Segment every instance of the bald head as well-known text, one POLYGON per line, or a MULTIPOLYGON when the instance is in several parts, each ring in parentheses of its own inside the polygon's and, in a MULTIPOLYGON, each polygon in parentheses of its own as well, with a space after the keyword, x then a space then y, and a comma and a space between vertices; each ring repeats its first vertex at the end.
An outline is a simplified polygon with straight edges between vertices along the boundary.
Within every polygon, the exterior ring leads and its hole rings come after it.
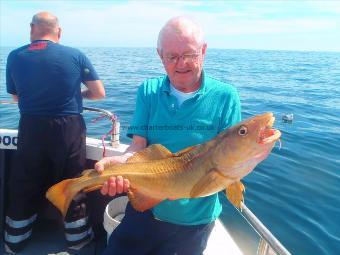
POLYGON ((171 19, 166 23, 159 33, 158 39, 157 46, 158 51, 162 51, 163 45, 163 41, 168 37, 189 38, 194 41, 199 45, 203 45, 204 43, 204 38, 202 29, 196 22, 189 18, 184 16, 180 16, 171 19))
POLYGON ((52 14, 48 12, 41 12, 36 14, 35 14, 32 19, 31 26, 31 41, 42 39, 50 40, 56 42, 58 42, 60 37, 60 29, 59 25, 58 18, 52 14))

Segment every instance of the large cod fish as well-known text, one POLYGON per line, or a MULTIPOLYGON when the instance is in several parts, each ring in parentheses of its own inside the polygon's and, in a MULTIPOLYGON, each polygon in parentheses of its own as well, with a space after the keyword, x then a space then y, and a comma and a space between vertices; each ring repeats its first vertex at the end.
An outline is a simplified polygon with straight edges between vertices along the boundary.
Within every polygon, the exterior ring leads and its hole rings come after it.
POLYGON ((104 182, 111 176, 122 176, 128 179, 130 183, 128 194, 129 199, 133 207, 140 212, 151 208, 166 199, 194 198, 207 196, 225 189, 227 197, 233 205, 239 208, 244 199, 243 194, 245 189, 240 180, 254 169, 257 164, 266 158, 281 135, 280 131, 272 128, 275 119, 272 113, 265 113, 248 119, 222 132, 213 139, 203 144, 190 147, 176 153, 172 153, 160 144, 151 145, 129 158, 125 164, 115 164, 107 168, 100 174, 94 170, 85 170, 79 178, 67 179, 56 184, 47 191, 46 196, 61 212, 65 216, 71 201, 80 191, 87 192, 101 188, 104 182))

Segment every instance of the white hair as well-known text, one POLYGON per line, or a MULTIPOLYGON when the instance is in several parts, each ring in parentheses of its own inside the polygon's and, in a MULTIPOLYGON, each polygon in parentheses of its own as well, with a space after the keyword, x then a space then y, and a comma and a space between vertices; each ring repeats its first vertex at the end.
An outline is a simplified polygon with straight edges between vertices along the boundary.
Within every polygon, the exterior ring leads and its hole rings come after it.
POLYGON ((171 19, 166 23, 160 31, 158 37, 157 45, 157 49, 161 52, 162 50, 162 46, 164 35, 168 33, 175 33, 177 34, 189 36, 195 39, 195 40, 199 45, 203 45, 205 43, 203 31, 201 27, 197 22, 190 18, 185 16, 179 16, 171 19))

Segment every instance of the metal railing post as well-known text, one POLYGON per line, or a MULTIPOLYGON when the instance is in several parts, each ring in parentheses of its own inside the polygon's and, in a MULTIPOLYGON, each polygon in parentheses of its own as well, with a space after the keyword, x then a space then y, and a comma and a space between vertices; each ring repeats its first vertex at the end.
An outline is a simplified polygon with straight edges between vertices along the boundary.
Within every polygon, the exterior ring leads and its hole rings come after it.
MULTIPOLYGON (((238 210, 241 214, 255 230, 260 236, 277 254, 282 255, 291 255, 291 254, 274 236, 263 224, 251 211, 243 202, 241 205, 241 210, 238 210)), ((270 250, 263 244, 261 244, 262 240, 260 242, 259 251, 263 248, 266 252, 270 250)), ((261 254, 265 254, 267 253, 263 253, 261 254)))
POLYGON ((108 117, 112 122, 113 128, 112 126, 111 143, 112 147, 118 147, 120 143, 119 137, 120 135, 120 122, 116 119, 114 114, 111 112, 103 109, 91 107, 83 107, 84 110, 88 111, 101 113, 108 117))

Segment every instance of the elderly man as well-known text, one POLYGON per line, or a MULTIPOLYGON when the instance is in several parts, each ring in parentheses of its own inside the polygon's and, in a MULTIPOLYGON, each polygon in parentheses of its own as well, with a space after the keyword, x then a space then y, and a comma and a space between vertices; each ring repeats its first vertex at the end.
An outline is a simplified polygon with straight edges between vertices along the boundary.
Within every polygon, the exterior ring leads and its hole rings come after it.
MULTIPOLYGON (((85 149, 85 137, 86 129, 82 114, 82 98, 99 99, 105 96, 104 87, 92 65, 86 56, 77 49, 64 46, 59 44, 61 33, 57 17, 47 12, 42 12, 33 16, 30 35, 31 43, 13 51, 8 55, 6 75, 7 90, 19 104, 20 118, 18 133, 17 159, 15 166, 10 175, 9 188, 9 205, 6 213, 5 238, 6 251, 14 253, 21 250, 31 237, 32 227, 37 217, 37 211, 40 206, 48 187, 66 178, 75 177, 84 169, 86 160, 85 149), (81 92, 81 83, 85 84, 87 88, 81 92)), ((73 205, 65 219, 65 234, 70 248, 78 249, 91 240, 93 234, 88 222, 87 212, 83 201, 76 201, 73 205)))
MULTIPOLYGON (((176 17, 167 22, 159 34, 157 50, 166 71, 167 75, 159 78, 148 79, 139 87, 135 111, 132 123, 133 128, 128 132, 128 136, 132 137, 133 141, 124 155, 105 158, 96 163, 96 170, 101 171, 110 164, 123 163, 136 152, 151 144, 162 144, 171 151, 175 152, 187 147, 206 142, 214 137, 223 130, 240 121, 240 103, 238 94, 234 87, 211 78, 203 70, 203 64, 207 46, 204 40, 201 28, 193 21, 185 17, 176 17), (161 128, 166 126, 175 128, 161 128)), ((152 209, 141 213, 136 211, 128 203, 124 219, 111 236, 105 254, 182 254, 202 254, 206 246, 208 237, 213 227, 215 219, 220 215, 222 208, 217 193, 208 197, 191 199, 167 200, 155 205, 152 209)), ((112 196, 128 190, 129 182, 121 177, 116 177, 106 182, 101 190, 102 194, 108 194, 112 196)))

